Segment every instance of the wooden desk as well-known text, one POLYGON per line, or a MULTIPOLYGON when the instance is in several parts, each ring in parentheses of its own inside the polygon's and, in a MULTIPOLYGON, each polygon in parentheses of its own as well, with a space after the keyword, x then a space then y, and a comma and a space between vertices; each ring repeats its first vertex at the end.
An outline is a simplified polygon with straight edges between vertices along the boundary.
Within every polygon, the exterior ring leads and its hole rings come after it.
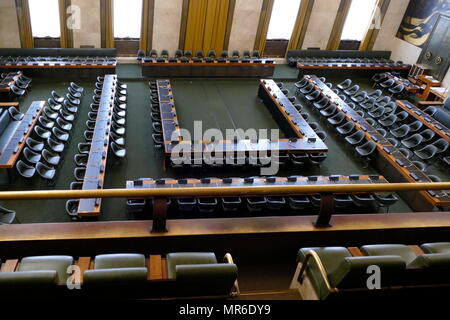
POLYGON ((432 76, 420 75, 419 77, 419 81, 425 84, 425 87, 423 93, 419 95, 417 95, 417 98, 420 100, 428 100, 431 88, 441 86, 441 82, 433 78, 432 76))
POLYGON ((190 60, 183 62, 180 59, 172 60, 147 59, 141 60, 142 75, 148 77, 259 77, 257 78, 273 76, 275 68, 275 61, 268 59, 255 59, 231 61, 227 60, 222 61, 214 60, 208 62, 204 59, 196 61, 190 60))
POLYGON ((26 139, 30 136, 37 121, 42 112, 43 108, 45 104, 45 101, 34 101, 31 105, 21 121, 18 124, 14 133, 11 138, 8 142, 3 148, 0 155, 0 168, 5 168, 9 169, 14 167, 22 151, 26 144, 26 139))
POLYGON ((212 141, 183 141, 181 135, 181 128, 179 124, 171 85, 169 80, 157 80, 157 87, 165 152, 166 157, 170 157, 174 153, 179 154, 181 147, 183 152, 193 156, 197 154, 210 154, 214 152, 229 153, 241 152, 243 153, 254 152, 277 151, 281 153, 289 153, 302 152, 317 153, 329 151, 327 147, 302 117, 298 111, 282 92, 273 80, 261 80, 259 90, 259 95, 264 101, 270 110, 278 110, 278 117, 281 114, 284 120, 294 132, 294 137, 290 139, 282 139, 275 141, 271 141, 267 139, 262 139, 257 141, 245 140, 240 140, 232 141, 228 140, 212 141))
POLYGON ((448 98, 449 92, 449 91, 447 88, 443 87, 433 87, 431 88, 430 89, 430 94, 434 95, 440 101, 444 101, 448 98))
POLYGON ((416 94, 422 91, 424 89, 423 88, 419 86, 412 83, 410 81, 401 77, 398 77, 393 75, 389 72, 388 72, 386 73, 385 73, 388 77, 389 78, 394 80, 396 84, 401 84, 404 86, 405 90, 413 94, 416 94), (410 83, 408 85, 406 81, 410 82, 410 83))
MULTIPOLYGON (((106 75, 103 84, 102 93, 98 111, 90 150, 88 160, 86 167, 86 173, 83 182, 82 190, 102 189, 104 184, 106 165, 109 145, 110 131, 114 102, 116 91, 117 75, 106 75)), ((86 217, 99 216, 101 207, 101 198, 97 199, 81 199, 78 207, 77 216, 86 217)))
POLYGON ((0 102, 0 108, 7 108, 14 107, 18 110, 20 110, 20 107, 19 102, 0 102))
POLYGON ((404 100, 397 100, 396 103, 399 107, 409 113, 411 116, 420 121, 427 127, 433 131, 442 138, 450 142, 450 129, 446 127, 438 121, 421 110, 408 101, 404 100))
MULTIPOLYGON (((294 186, 307 185, 354 184, 372 184, 389 183, 383 176, 376 175, 370 176, 366 175, 344 176, 336 175, 338 176, 315 176, 313 181, 311 177, 302 177, 296 176, 286 178, 282 177, 273 178, 275 177, 241 178, 207 179, 162 179, 158 180, 150 179, 141 179, 126 182, 126 189, 170 188, 176 188, 181 186, 184 188, 221 188, 240 187, 244 186, 250 188, 258 186, 265 186, 268 190, 272 189, 275 196, 277 186, 294 186)), ((197 197, 193 191, 192 197, 197 197)), ((246 193, 239 196, 245 197, 246 193)))
POLYGON ((10 92, 11 88, 10 90, 11 85, 14 85, 21 73, 20 71, 18 72, 14 72, 8 73, 8 74, 0 83, 0 92, 6 92, 6 93, 10 92))
MULTIPOLYGON (((332 103, 336 105, 339 111, 345 113, 347 121, 353 122, 358 130, 362 130, 365 134, 368 141, 372 141, 376 143, 378 155, 382 157, 380 163, 374 163, 378 166, 378 170, 386 177, 388 169, 386 166, 387 162, 404 180, 412 183, 423 182, 432 182, 425 173, 421 171, 383 136, 352 108, 340 98, 327 86, 319 80, 317 76, 305 76, 310 82, 314 84, 316 89, 320 90, 322 95, 328 97, 332 103)), ((414 210, 419 211, 425 211, 436 206, 444 207, 450 205, 450 198, 445 192, 439 191, 421 191, 419 192, 411 192, 411 201, 407 201, 414 210)))

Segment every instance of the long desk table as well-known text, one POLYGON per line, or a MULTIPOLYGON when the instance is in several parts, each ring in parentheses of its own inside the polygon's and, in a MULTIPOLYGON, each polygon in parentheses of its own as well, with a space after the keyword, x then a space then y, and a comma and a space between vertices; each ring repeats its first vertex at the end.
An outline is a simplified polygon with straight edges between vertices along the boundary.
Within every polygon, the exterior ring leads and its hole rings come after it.
POLYGON ((410 69, 411 65, 404 64, 388 63, 349 63, 335 62, 331 63, 323 62, 298 62, 297 67, 299 70, 298 78, 302 78, 304 75, 311 74, 320 75, 335 71, 343 70, 356 72, 360 72, 370 74, 389 71, 396 71, 402 73, 406 75, 410 69))
MULTIPOLYGON (((314 84, 316 89, 320 90, 322 95, 328 97, 332 103, 336 105, 339 111, 344 112, 347 120, 353 122, 358 130, 362 130, 365 133, 367 140, 376 142, 378 157, 374 163, 378 170, 391 181, 400 182, 409 182, 413 183, 422 182, 433 182, 425 173, 420 170, 372 126, 368 122, 346 103, 327 86, 316 77, 307 75, 306 77, 310 82, 314 84)), ((416 211, 429 211, 437 206, 444 207, 450 205, 450 198, 445 191, 421 191, 419 192, 406 192, 400 194, 411 207, 416 211)))
POLYGON ((18 72, 14 72, 8 73, 6 77, 0 82, 0 92, 10 92, 11 88, 10 87, 16 82, 18 77, 19 77, 21 73, 20 71, 18 72))
MULTIPOLYGON (((304 176, 278 177, 254 177, 250 178, 196 179, 156 179, 146 178, 126 181, 126 189, 143 189, 156 188, 160 189, 185 188, 219 188, 242 187, 248 187, 248 188, 265 186, 269 190, 273 189, 276 195, 276 186, 323 185, 350 184, 379 184, 388 182, 383 176, 375 175, 355 175, 349 176, 334 175, 330 176, 312 176, 308 177, 304 176)), ((191 196, 196 197, 195 192, 191 196)), ((246 196, 244 193, 240 196, 246 196)))
POLYGON ((421 110, 408 101, 406 100, 397 100, 396 103, 399 107, 409 113, 409 115, 413 117, 423 123, 427 127, 433 131, 439 136, 444 139, 450 142, 450 129, 445 126, 438 121, 421 110))
POLYGON ((75 74, 82 77, 88 76, 103 75, 106 73, 114 72, 117 64, 117 59, 110 57, 58 57, 0 57, 0 70, 3 72, 7 72, 10 70, 17 70, 26 71, 27 75, 33 76, 34 74, 59 75, 64 71, 71 75, 75 74))
MULTIPOLYGON (((0 168, 5 168, 9 169, 14 167, 26 143, 26 139, 30 136, 37 121, 42 112, 45 102, 46 101, 34 101, 31 105, 21 121, 14 121, 11 123, 3 134, 6 138, 6 140, 1 142, 0 161, 0 168)), ((3 140, 1 137, 0 141, 3 140)))
MULTIPOLYGON (((83 182, 82 190, 102 189, 104 184, 106 165, 109 145, 110 131, 112 120, 112 115, 116 90, 117 75, 106 75, 104 80, 101 98, 92 140, 86 168, 86 173, 83 182)), ((101 198, 98 199, 81 199, 78 208, 77 215, 85 217, 100 215, 101 203, 101 198)))
POLYGON ((193 155, 200 153, 210 153, 215 152, 230 153, 241 152, 245 153, 267 151, 277 151, 281 153, 293 153, 298 152, 319 153, 328 151, 327 147, 302 117, 299 112, 281 91, 273 80, 261 80, 259 90, 259 95, 264 101, 267 107, 273 112, 278 114, 279 118, 282 118, 291 132, 293 138, 274 141, 263 139, 255 141, 249 140, 239 140, 201 141, 197 142, 191 141, 182 141, 181 128, 179 124, 171 85, 169 80, 157 80, 157 87, 165 152, 166 156, 170 157, 174 153, 179 151, 180 149, 193 155))
POLYGON ((231 59, 225 60, 213 60, 201 59, 197 60, 163 59, 155 59, 145 58, 141 61, 142 75, 148 77, 259 77, 272 77, 275 70, 275 61, 268 59, 261 59, 235 60, 231 59))

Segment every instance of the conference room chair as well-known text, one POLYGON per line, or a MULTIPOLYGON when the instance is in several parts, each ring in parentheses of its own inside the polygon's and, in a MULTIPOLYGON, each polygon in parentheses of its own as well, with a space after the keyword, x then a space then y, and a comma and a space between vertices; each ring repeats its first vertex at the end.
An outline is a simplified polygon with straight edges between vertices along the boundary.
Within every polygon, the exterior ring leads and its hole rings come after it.
POLYGON ((158 51, 155 49, 151 49, 149 52, 148 56, 152 58, 155 58, 155 60, 158 56, 158 51))
POLYGON ((78 107, 74 105, 71 104, 70 101, 66 100, 64 100, 62 104, 63 108, 68 112, 74 114, 78 113, 78 107))
MULTIPOLYGON (((70 113, 65 110, 66 109, 61 109, 59 112, 59 116, 63 119, 68 122, 73 122, 75 119, 75 114, 70 113)), ((88 114, 89 117, 89 114, 93 114, 90 112, 88 114)))
POLYGON ((375 107, 379 107, 382 106, 384 107, 392 101, 392 99, 391 98, 387 96, 382 96, 384 97, 381 97, 377 100, 375 102, 375 107))
POLYGON ((388 78, 388 75, 385 73, 377 73, 379 74, 375 74, 372 78, 372 80, 376 83, 378 83, 388 78))
POLYGON ((68 95, 73 99, 80 99, 82 97, 82 93, 79 92, 75 90, 70 87, 68 87, 68 95))
POLYGON ((252 58, 257 59, 261 58, 260 57, 260 52, 257 50, 253 50, 252 54, 252 58))
POLYGON ((87 153, 82 153, 80 154, 75 154, 74 159, 74 161, 77 167, 86 167, 88 162, 89 154, 87 153))
POLYGON ((365 139, 365 135, 363 131, 359 130, 356 131, 356 132, 350 135, 345 137, 345 141, 352 146, 358 146, 364 143, 365 139))
POLYGON ((267 202, 266 197, 247 197, 246 199, 246 203, 248 211, 253 212, 260 212, 264 209, 266 208, 266 204, 267 202))
POLYGON ((293 165, 298 166, 302 166, 306 164, 309 160, 309 157, 307 153, 292 153, 288 156, 290 156, 290 159, 293 165))
POLYGON ((32 151, 40 153, 44 148, 44 143, 40 141, 34 140, 33 138, 29 137, 26 140, 26 144, 32 151))
POLYGON ((373 93, 368 94, 368 98, 380 99, 379 98, 381 97, 382 93, 382 91, 378 89, 372 92, 373 93))
POLYGON ((62 143, 51 138, 51 137, 46 140, 46 146, 52 151, 58 153, 62 153, 64 150, 64 143, 62 143))
POLYGON ((295 103, 296 101, 296 97, 292 96, 293 97, 288 97, 288 99, 291 103, 295 103))
POLYGON ((371 118, 367 118, 365 119, 367 123, 373 127, 375 127, 376 123, 377 122, 373 119, 371 118))
POLYGON ((16 164, 16 168, 19 175, 27 179, 31 179, 35 174, 36 170, 33 166, 28 165, 24 162, 21 160, 19 160, 16 164))
POLYGON ((337 110, 337 108, 335 104, 330 104, 329 106, 321 110, 320 109, 320 114, 325 117, 328 118, 336 114, 337 110))
POLYGON ((396 112, 398 108, 397 104, 394 102, 392 101, 390 102, 384 106, 385 110, 386 114, 385 112, 386 115, 391 114, 396 112))
POLYGON ((232 57, 235 58, 239 58, 240 56, 240 52, 237 50, 233 50, 232 53, 232 57))
POLYGON ((385 128, 391 129, 390 128, 396 123, 397 119, 397 116, 394 114, 390 114, 378 119, 378 123, 385 128))
POLYGON ((208 53, 208 57, 214 59, 216 58, 216 51, 214 50, 209 50, 208 53))
POLYGON ((403 140, 402 139, 401 144, 404 146, 409 149, 413 149, 416 148, 422 144, 424 139, 422 135, 420 134, 415 134, 403 140))
POLYGON ((144 50, 139 49, 137 53, 137 60, 141 61, 142 59, 146 57, 146 54, 144 50))
POLYGON ((339 134, 345 137, 353 133, 353 132, 355 128, 355 124, 352 122, 349 121, 338 127, 336 129, 339 134))
POLYGON ((389 208, 393 205, 399 200, 398 197, 393 194, 388 194, 386 195, 375 193, 374 196, 375 199, 378 207, 381 208, 386 208, 386 213, 389 213, 389 208))
POLYGON ((391 95, 391 97, 399 97, 403 92, 405 88, 403 84, 399 84, 395 86, 388 89, 391 95))
POLYGON ((52 129, 54 127, 55 123, 55 122, 51 120, 47 117, 46 118, 45 113, 43 116, 39 116, 38 121, 41 126, 46 129, 52 129))
POLYGON ((120 146, 113 141, 111 141, 110 145, 112 153, 118 158, 124 158, 126 155, 126 149, 120 146))
POLYGON ((327 138, 327 134, 323 131, 319 131, 318 130, 317 135, 323 142, 325 142, 327 138))
POLYGON ((112 118, 113 122, 120 126, 124 126, 126 123, 126 119, 122 117, 120 117, 114 113, 113 112, 112 118))
POLYGON ((193 55, 192 51, 190 50, 185 50, 184 53, 184 57, 189 58, 187 59, 191 59, 193 55))
POLYGON ((390 137, 386 139, 390 142, 388 143, 392 144, 395 147, 399 147, 401 145, 400 141, 392 137, 390 137))
POLYGON ((309 101, 315 101, 321 97, 321 91, 317 90, 315 90, 305 96, 305 98, 309 101))
POLYGON ((67 131, 65 132, 70 132, 73 126, 71 123, 66 121, 60 117, 59 116, 56 120, 56 125, 62 130, 67 131))
POLYGON ((33 130, 35 135, 39 138, 44 140, 45 139, 49 138, 51 135, 51 131, 43 129, 43 128, 38 125, 35 125, 33 130))
POLYGON ((359 104, 359 106, 363 109, 368 111, 373 109, 375 105, 375 98, 372 97, 372 98, 367 99, 359 104))
POLYGON ((428 167, 424 162, 418 161, 417 160, 415 161, 410 162, 420 170, 420 171, 425 172, 427 171, 428 167))
POLYGON ((73 172, 74 177, 76 181, 80 181, 78 182, 84 181, 84 179, 86 172, 86 167, 76 167, 73 172))
POLYGON ((53 127, 55 128, 52 128, 52 132, 54 137, 59 141, 63 143, 69 141, 70 136, 67 132, 62 130, 57 127, 53 127))
POLYGON ((300 113, 302 118, 307 121, 309 118, 309 114, 305 112, 302 112, 300 113))
POLYGON ((47 165, 41 162, 38 162, 36 165, 36 171, 40 177, 51 182, 52 181, 54 180, 56 173, 56 172, 55 168, 47 165))
POLYGON ((435 156, 438 152, 438 148, 436 146, 432 145, 428 145, 423 148, 419 150, 415 150, 414 153, 417 157, 423 161, 428 161, 435 157, 435 156))
POLYGON ((411 159, 413 156, 413 152, 408 149, 404 148, 398 148, 398 151, 403 154, 404 157, 408 159, 411 159))
POLYGON ((90 110, 93 112, 98 112, 99 108, 99 104, 93 103, 91 103, 90 106, 90 110))
POLYGON ((431 106, 427 108, 423 111, 427 114, 432 117, 434 117, 434 116, 438 110, 439 109, 433 106, 431 106))
POLYGON ((350 99, 356 103, 360 103, 367 99, 368 95, 366 91, 361 91, 351 97, 352 98, 350 99))
MULTIPOLYGON (((331 89, 333 88, 333 84, 329 82, 324 84, 326 85, 326 86, 331 89)), ((339 90, 336 89, 337 91, 337 93, 336 92, 336 91, 332 91, 335 92, 337 95, 338 92, 339 94, 339 90)))
POLYGON ((449 148, 450 143, 446 140, 442 138, 439 139, 433 143, 431 145, 435 146, 437 149, 437 154, 441 154, 446 152, 449 148))
POLYGON ((19 75, 19 79, 24 82, 31 83, 32 81, 32 79, 26 76, 22 73, 19 75))
POLYGON ((15 121, 20 121, 24 118, 24 114, 19 111, 18 111, 16 107, 11 107, 7 109, 10 117, 15 121))
POLYGON ((326 160, 327 158, 327 154, 325 153, 308 153, 309 161, 313 164, 320 166, 320 164, 326 160))
POLYGON ((349 89, 352 83, 352 80, 351 79, 347 79, 341 83, 338 84, 337 87, 338 88, 343 91, 349 89))
POLYGON ((47 163, 52 166, 56 166, 60 163, 61 157, 61 156, 46 149, 43 149, 42 152, 42 157, 46 162, 47 163))
POLYGON ((398 139, 401 139, 407 137, 411 131, 411 129, 409 125, 407 125, 405 124, 397 128, 393 129, 390 130, 391 135, 398 139))
POLYGON ((112 131, 118 135, 120 136, 124 136, 126 131, 125 127, 123 127, 118 125, 114 122, 112 122, 111 127, 112 131))
POLYGON ((83 182, 76 181, 72 181, 69 186, 70 190, 82 190, 83 184, 83 182))
POLYGON ((443 162, 448 166, 450 166, 450 156, 445 157, 443 158, 443 162))
POLYGON ((367 141, 367 142, 360 146, 357 146, 355 149, 356 152, 359 157, 367 159, 367 158, 375 152, 376 148, 376 144, 372 141, 367 141))
POLYGON ((378 133, 382 135, 384 137, 388 136, 387 135, 387 131, 385 129, 381 128, 377 129, 378 133))
POLYGON ((330 101, 328 97, 322 97, 321 99, 313 103, 313 105, 317 110, 321 110, 325 108, 329 105, 330 101))
POLYGON ((181 49, 177 49, 175 52, 175 53, 174 57, 177 58, 177 59, 182 57, 183 55, 183 51, 181 49))
POLYGON ((113 140, 118 146, 123 147, 125 146, 125 138, 113 132, 111 132, 110 135, 113 140))
POLYGON ((242 204, 242 199, 239 197, 223 197, 225 198, 221 198, 221 206, 223 211, 226 212, 237 212, 240 208, 242 204))
POLYGON ((341 112, 338 112, 338 113, 331 117, 327 119, 327 121, 330 125, 334 126, 338 126, 342 124, 346 118, 345 113, 341 112))
POLYGON ((52 92, 51 90, 51 95, 54 101, 60 104, 65 100, 65 98, 57 93, 54 89, 52 92))
POLYGON ((310 199, 305 195, 301 196, 300 194, 300 196, 296 196, 288 197, 287 201, 290 208, 295 211, 300 211, 304 210, 310 206, 311 204, 310 199))
POLYGON ((359 91, 360 90, 360 86, 359 85, 355 85, 350 88, 345 90, 344 89, 344 93, 348 96, 352 96, 356 95, 359 91))
POLYGON ((298 104, 294 104, 294 106, 297 110, 297 111, 301 112, 303 109, 302 105, 298 104))
POLYGON ((58 112, 52 110, 49 106, 45 106, 43 109, 43 114, 47 119, 52 120, 56 120, 56 117, 57 119, 59 115, 58 112))
POLYGON ((218 205, 218 199, 216 198, 198 198, 196 199, 197 203, 197 207, 200 213, 213 213, 216 209, 218 205))
POLYGON ((41 159, 41 154, 33 151, 27 147, 25 147, 22 153, 24 159, 30 164, 37 164, 41 159))
POLYGON ((410 116, 408 112, 404 111, 400 111, 400 112, 396 114, 397 118, 396 123, 402 123, 407 120, 410 116))
POLYGON ((160 57, 164 59, 168 59, 169 57, 169 51, 166 49, 162 49, 161 52, 160 57))
POLYGON ((442 182, 442 179, 435 175, 428 175, 428 177, 432 182, 437 183, 438 183, 442 182))
POLYGON ((0 207, 0 225, 3 224, 12 224, 14 221, 16 216, 16 212, 12 210, 7 209, 1 206, 0 207))
POLYGON ((380 82, 378 85, 383 89, 381 90, 386 90, 390 88, 395 84, 395 80, 391 78, 388 79, 383 82, 380 82))
POLYGON ((429 142, 429 141, 433 140, 436 135, 436 134, 433 130, 429 129, 426 129, 420 133, 423 138, 423 143, 429 142))
POLYGON ((410 133, 415 133, 419 131, 423 128, 424 124, 419 120, 417 120, 415 121, 409 125, 410 129, 410 133))
POLYGON ((306 95, 310 93, 314 90, 314 84, 310 83, 308 84, 304 87, 300 89, 300 93, 304 95, 306 95))
POLYGON ((360 194, 352 194, 350 195, 352 199, 354 204, 359 207, 372 207, 376 206, 377 202, 374 196, 374 194, 368 193, 364 194, 364 193, 360 194))
POLYGON ((79 143, 77 147, 78 147, 78 152, 81 154, 89 154, 91 147, 91 143, 79 143))
POLYGON ((73 218, 73 219, 77 219, 77 216, 78 208, 80 200, 78 199, 71 199, 67 201, 65 207, 67 214, 73 218))
POLYGON ((310 122, 312 123, 308 123, 308 124, 313 131, 317 132, 317 131, 319 128, 319 124, 316 122, 310 122))
POLYGON ((154 143, 154 146, 158 148, 162 147, 164 143, 163 136, 164 135, 160 134, 153 133, 152 135, 152 139, 154 143))

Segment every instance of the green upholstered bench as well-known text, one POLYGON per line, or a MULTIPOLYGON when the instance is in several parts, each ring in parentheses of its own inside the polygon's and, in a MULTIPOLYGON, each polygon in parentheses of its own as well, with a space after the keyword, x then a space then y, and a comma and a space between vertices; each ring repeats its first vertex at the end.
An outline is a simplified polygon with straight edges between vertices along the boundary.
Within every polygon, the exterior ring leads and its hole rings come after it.
POLYGON ((421 245, 422 250, 426 253, 450 253, 450 242, 442 242, 440 243, 428 243, 421 245))
POLYGON ((302 265, 298 279, 301 286, 306 276, 311 284, 317 297, 322 300, 327 298, 332 294, 348 289, 353 290, 357 289, 362 290, 367 290, 367 280, 370 275, 367 272, 369 266, 376 265, 380 268, 383 275, 381 285, 383 287, 391 286, 396 284, 397 275, 405 270, 406 265, 402 258, 394 255, 352 257, 347 248, 341 247, 315 247, 300 249, 297 256, 297 262, 302 265), (316 261, 315 257, 319 258, 316 261))
POLYGON ((52 271, 56 272, 56 283, 66 283, 67 279, 70 275, 68 271, 69 266, 73 265, 74 259, 70 256, 34 256, 32 257, 26 257, 22 259, 19 266, 17 271, 18 273, 22 272, 45 271, 52 271))
POLYGON ((83 277, 85 285, 106 284, 132 284, 138 282, 144 283, 147 278, 147 269, 145 263, 145 257, 141 254, 108 254, 104 255, 99 255, 95 257, 93 270, 86 270, 83 277))
POLYGON ((177 295, 182 296, 230 296, 237 278, 237 266, 233 263, 218 263, 214 253, 171 253, 166 256, 168 275, 169 279, 175 280, 176 285, 177 295))

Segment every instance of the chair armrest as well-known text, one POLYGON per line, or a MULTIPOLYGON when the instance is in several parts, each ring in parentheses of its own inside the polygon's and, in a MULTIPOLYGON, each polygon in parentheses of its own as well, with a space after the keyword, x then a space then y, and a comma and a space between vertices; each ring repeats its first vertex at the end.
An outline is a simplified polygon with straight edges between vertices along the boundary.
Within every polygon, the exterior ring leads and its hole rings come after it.
POLYGON ((432 106, 443 105, 444 103, 440 101, 419 101, 418 104, 422 106, 432 106))

